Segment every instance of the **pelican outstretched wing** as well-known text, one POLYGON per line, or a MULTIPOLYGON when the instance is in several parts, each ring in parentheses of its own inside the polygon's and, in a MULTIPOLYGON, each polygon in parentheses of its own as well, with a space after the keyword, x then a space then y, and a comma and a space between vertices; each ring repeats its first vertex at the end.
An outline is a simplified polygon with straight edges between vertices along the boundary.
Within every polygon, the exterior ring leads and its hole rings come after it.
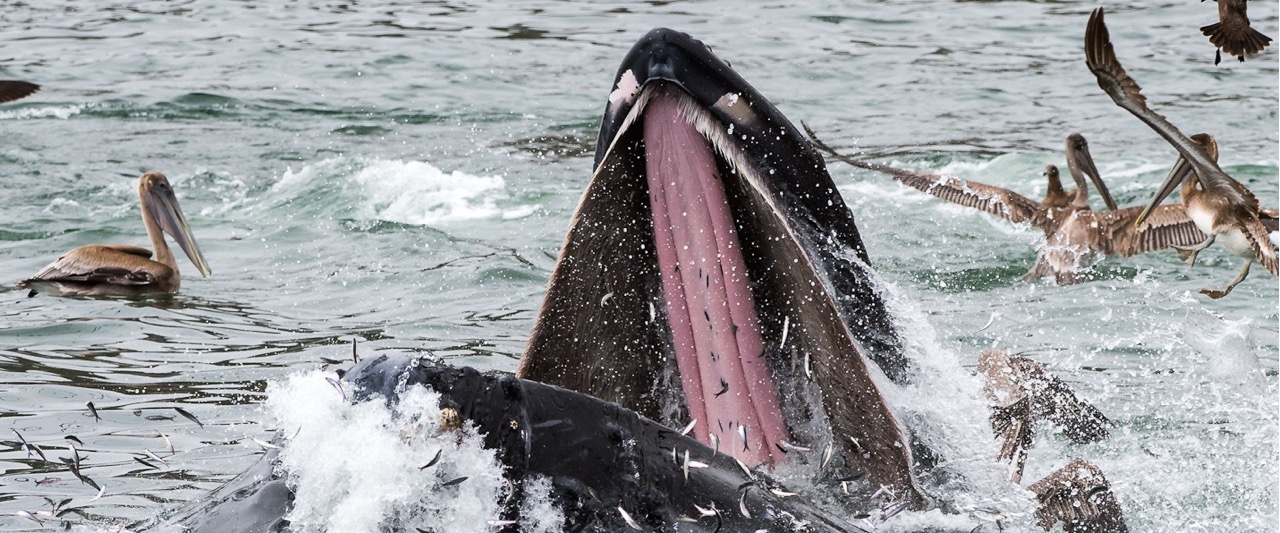
POLYGON ((849 157, 835 150, 820 140, 808 126, 803 126, 816 147, 841 161, 853 166, 888 174, 901 183, 950 202, 980 210, 1015 223, 1030 222, 1040 207, 1040 203, 1007 189, 953 177, 906 170, 877 163, 865 161, 849 157))
POLYGON ((1103 7, 1094 10, 1089 19, 1085 36, 1086 63, 1100 86, 1116 104, 1144 122, 1176 148, 1186 163, 1193 167, 1205 192, 1221 198, 1238 210, 1241 229, 1260 263, 1273 275, 1279 275, 1280 265, 1275 247, 1267 235, 1266 226, 1259 220, 1257 200, 1248 189, 1225 173, 1198 143, 1185 136, 1162 116, 1149 109, 1137 83, 1122 68, 1114 51, 1104 20, 1103 7))
POLYGON ((9 102, 23 98, 39 90, 40 86, 32 83, 16 80, 0 80, 0 103, 9 102))
POLYGON ((1167 249, 1173 247, 1189 247, 1203 242, 1208 236, 1201 231, 1190 218, 1183 206, 1175 204, 1163 204, 1154 209, 1141 227, 1136 227, 1135 222, 1143 207, 1139 206, 1131 207, 1115 211, 1095 214, 1103 223, 1104 239, 1100 240, 1105 254, 1126 257, 1167 249))

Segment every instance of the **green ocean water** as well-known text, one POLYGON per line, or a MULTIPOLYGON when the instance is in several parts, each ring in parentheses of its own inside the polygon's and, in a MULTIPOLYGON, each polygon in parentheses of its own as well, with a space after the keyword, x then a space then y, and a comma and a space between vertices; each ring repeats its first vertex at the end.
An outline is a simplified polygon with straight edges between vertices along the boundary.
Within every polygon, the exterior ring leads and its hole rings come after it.
MULTIPOLYGON (((1083 63, 1082 35, 1091 4, 1074 2, 519 2, 195 2, 0 2, 0 78, 40 82, 40 93, 0 108, 0 285, 10 287, 71 248, 89 243, 147 243, 139 218, 136 178, 149 169, 168 174, 214 274, 202 280, 184 257, 182 294, 157 300, 27 298, 25 291, 0 289, 0 439, 14 439, 12 428, 54 456, 68 456, 64 434, 82 438, 90 476, 106 487, 102 499, 63 468, 0 445, 0 531, 41 529, 17 514, 69 497, 84 509, 67 520, 101 528, 144 521, 199 497, 251 464, 273 431, 260 409, 268 383, 347 355, 355 338, 363 355, 433 353, 455 364, 512 372, 529 332, 571 215, 589 176, 595 137, 614 71, 633 42, 652 26, 679 28, 706 42, 794 122, 807 122, 832 145, 887 162, 951 174, 1041 197, 1044 164, 1063 165, 1064 136, 1080 131, 1121 206, 1145 202, 1176 156, 1166 143, 1102 94, 1083 63), (162 432, 177 451, 163 470, 147 469, 132 458, 165 448, 162 432), (200 417, 203 428, 172 414, 177 405, 200 417), (85 416, 87 401, 97 405, 101 421, 85 416)), ((1111 440, 1078 446, 1049 431, 1034 448, 1025 478, 1032 481, 1080 456, 1105 470, 1134 530, 1269 531, 1280 521, 1280 330, 1276 279, 1259 268, 1224 301, 1208 301, 1195 290, 1228 282, 1241 261, 1215 247, 1191 270, 1171 252, 1100 262, 1094 281, 1065 288, 1020 280, 1034 260, 1037 234, 906 189, 880 176, 834 163, 829 166, 920 357, 954 359, 971 370, 978 350, 992 346, 1031 354, 1117 422, 1111 440)), ((1197 29, 1217 19, 1213 3, 1126 2, 1106 5, 1118 54, 1154 107, 1187 133, 1207 131, 1219 138, 1223 168, 1251 188, 1266 206, 1279 205, 1280 133, 1277 51, 1214 67, 1214 49, 1197 29)), ((1276 5, 1251 2, 1254 27, 1276 35, 1276 5)))

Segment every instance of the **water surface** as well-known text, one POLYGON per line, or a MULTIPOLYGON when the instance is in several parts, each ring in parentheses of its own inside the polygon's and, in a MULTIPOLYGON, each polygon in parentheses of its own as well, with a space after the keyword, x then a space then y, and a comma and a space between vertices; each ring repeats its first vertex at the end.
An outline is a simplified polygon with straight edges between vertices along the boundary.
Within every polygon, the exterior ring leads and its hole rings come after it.
MULTIPOLYGON (((0 109, 0 284, 9 286, 75 246, 98 242, 145 244, 136 195, 136 176, 152 169, 169 175, 214 274, 201 280, 185 260, 183 292, 174 298, 142 301, 33 298, 13 289, 0 294, 0 431, 16 430, 54 457, 68 456, 64 434, 84 440, 85 472, 106 487, 102 499, 66 471, 17 450, 0 451, 0 530, 41 529, 15 513, 69 497, 84 510, 67 520, 99 527, 136 524, 204 494, 252 463, 275 428, 261 409, 267 384, 349 354, 353 338, 364 355, 432 353, 455 364, 514 371, 577 198, 588 181, 596 131, 616 66, 635 39, 654 26, 675 27, 705 41, 794 121, 807 121, 833 145, 883 161, 957 175, 1041 197, 1043 165, 1063 165, 1062 140, 1074 130, 1085 134, 1102 173, 1122 206, 1144 202, 1176 156, 1161 139, 1102 95, 1083 63, 1082 37, 1091 2, 522 2, 192 2, 37 2, 0 9, 0 77, 38 81, 43 91, 0 109), (133 461, 144 450, 165 451, 168 436, 176 453, 157 471, 133 461), (200 417, 202 428, 173 413, 177 405, 200 417), (85 416, 88 400, 97 405, 101 421, 85 416)), ((1226 300, 1208 301, 1194 291, 1230 281, 1241 262, 1215 247, 1191 270, 1170 253, 1102 261, 1093 282, 1064 288, 1019 280, 1034 259, 1037 234, 908 190, 878 175, 834 164, 830 167, 920 357, 969 370, 984 346, 1029 352, 1117 422, 1111 440, 1083 447, 1047 431, 1033 451, 1025 479, 1035 480, 1076 457, 1087 457, 1105 470, 1134 530, 1267 531, 1278 523, 1278 283, 1260 268, 1226 300)), ((1197 30, 1217 17, 1212 2, 1126 2, 1106 5, 1118 54, 1155 109, 1186 131, 1216 134, 1224 168, 1254 190, 1265 205, 1276 206, 1279 132, 1276 47, 1244 63, 1213 64, 1213 48, 1197 30)), ((955 441, 985 436, 984 413, 962 412, 942 402, 910 409, 959 425, 955 441)), ((1251 2, 1254 27, 1276 36, 1276 5, 1251 2)), ((935 377, 950 394, 976 396, 975 379, 935 377)))

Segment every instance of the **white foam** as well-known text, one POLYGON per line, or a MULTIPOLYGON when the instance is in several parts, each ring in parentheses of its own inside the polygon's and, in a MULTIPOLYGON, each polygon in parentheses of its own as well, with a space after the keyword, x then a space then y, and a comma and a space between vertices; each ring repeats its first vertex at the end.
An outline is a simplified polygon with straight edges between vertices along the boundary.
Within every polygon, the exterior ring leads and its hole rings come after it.
MULTIPOLYGON (((318 370, 290 377, 286 382, 269 386, 266 407, 286 433, 298 432, 281 451, 281 465, 295 491, 295 507, 288 515, 293 531, 329 531, 362 532, 423 529, 444 532, 479 532, 493 529, 486 522, 499 518, 507 488, 501 465, 492 450, 482 449, 483 437, 467 424, 460 430, 441 431, 439 395, 420 386, 402 393, 399 404, 389 409, 381 399, 355 404, 347 403, 318 370), (448 488, 441 484, 463 477, 468 479, 448 488), (421 470, 440 451, 439 463, 421 470)), ((524 504, 528 531, 559 531, 564 520, 547 500, 550 483, 533 481, 524 504)))
POLYGON ((427 162, 338 157, 308 164, 296 171, 288 167, 273 188, 273 192, 292 198, 306 197, 313 189, 332 186, 335 179, 339 182, 340 194, 356 196, 352 214, 357 219, 432 226, 490 218, 513 219, 528 216, 539 209, 540 205, 523 205, 507 207, 500 204, 510 198, 503 177, 476 175, 457 170, 446 172, 427 162))
MULTIPOLYGON (((1199 306, 1189 307, 1180 334, 1182 340, 1200 356, 1193 359, 1197 364, 1195 371, 1200 372, 1207 381, 1214 383, 1221 392, 1251 398, 1256 402, 1266 395, 1266 385, 1265 370, 1253 348, 1251 336, 1253 319, 1247 317, 1236 320, 1227 320, 1199 306)), ((1244 397, 1234 400, 1239 403, 1244 397)))
MULTIPOLYGON (((943 473, 941 485, 923 487, 928 492, 939 495, 958 511, 968 514, 979 508, 998 509, 1005 517, 1005 524, 1014 528, 1031 527, 1035 504, 1030 492, 1009 481, 1006 466, 995 459, 998 451, 988 423, 989 403, 982 397, 980 379, 962 366, 960 356, 938 344, 936 332, 925 315, 902 290, 880 277, 877 282, 889 297, 888 304, 906 343, 907 358, 916 364, 910 385, 903 387, 892 384, 881 372, 872 372, 878 387, 900 421, 940 457, 935 470, 943 473)), ((886 521, 883 526, 889 530, 952 529, 959 520, 970 528, 979 522, 971 516, 963 519, 935 512, 913 512, 907 511, 886 521)))
POLYGON ((366 207, 368 218, 418 225, 428 225, 493 217, 502 215, 496 204, 496 199, 505 196, 505 181, 499 176, 477 176, 458 171, 447 173, 428 163, 417 161, 374 161, 355 175, 353 180, 361 185, 370 202, 366 207))
POLYGON ((0 111, 0 120, 13 119, 23 119, 46 118, 50 117, 64 120, 78 114, 84 109, 85 105, 72 105, 70 106, 58 106, 25 108, 0 111))

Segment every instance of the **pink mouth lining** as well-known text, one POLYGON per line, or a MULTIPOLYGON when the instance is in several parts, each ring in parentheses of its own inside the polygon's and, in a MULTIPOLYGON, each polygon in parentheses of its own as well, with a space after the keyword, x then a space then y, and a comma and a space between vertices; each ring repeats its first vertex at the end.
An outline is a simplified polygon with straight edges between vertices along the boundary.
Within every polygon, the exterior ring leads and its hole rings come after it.
POLYGON ((788 438, 777 392, 765 360, 759 320, 748 284, 745 262, 710 145, 681 112, 676 98, 661 92, 650 99, 644 117, 647 174, 657 253, 677 361, 690 417, 698 421, 693 433, 700 441, 711 444, 710 435, 716 434, 721 452, 729 453, 749 465, 774 464, 781 460, 780 443, 788 438))

